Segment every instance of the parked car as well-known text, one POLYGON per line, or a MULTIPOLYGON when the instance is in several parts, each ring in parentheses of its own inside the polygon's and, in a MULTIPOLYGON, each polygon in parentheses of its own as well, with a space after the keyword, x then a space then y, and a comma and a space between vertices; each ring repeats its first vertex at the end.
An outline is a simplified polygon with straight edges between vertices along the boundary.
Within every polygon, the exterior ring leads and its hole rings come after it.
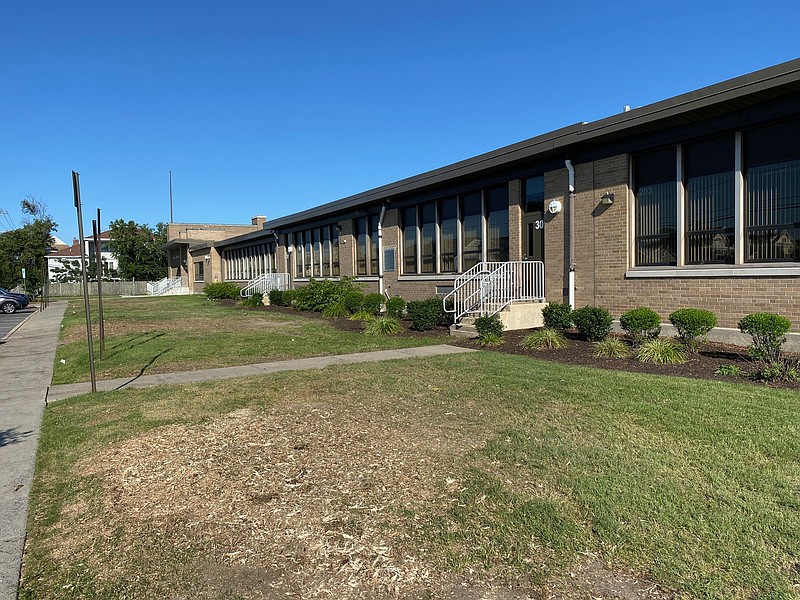
POLYGON ((30 302, 30 298, 27 294, 11 292, 11 291, 5 288, 0 287, 0 294, 5 294, 3 295, 14 297, 18 299, 20 303, 20 307, 23 308, 27 307, 30 302))
POLYGON ((22 308, 24 308, 22 300, 15 295, 13 296, 3 292, 0 292, 0 312, 8 314, 13 313, 22 308))

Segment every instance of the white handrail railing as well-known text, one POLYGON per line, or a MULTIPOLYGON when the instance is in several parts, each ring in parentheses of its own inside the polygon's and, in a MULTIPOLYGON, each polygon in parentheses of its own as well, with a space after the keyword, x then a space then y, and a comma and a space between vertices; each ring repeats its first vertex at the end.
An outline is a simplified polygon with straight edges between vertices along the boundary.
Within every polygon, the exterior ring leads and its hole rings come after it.
POLYGON ((181 286, 181 277, 172 278, 166 277, 157 282, 147 283, 147 289, 148 295, 157 296, 161 295, 174 288, 181 286))
POLYGON ((475 316, 489 316, 497 313, 513 302, 528 301, 544 301, 544 264, 540 261, 517 261, 513 262, 485 262, 479 263, 454 280, 454 289, 443 298, 444 310, 453 314, 456 322, 469 313, 475 316), (447 307, 452 301, 452 308, 447 307))
POLYGON ((290 275, 287 273, 266 273, 249 281, 247 285, 240 292, 241 297, 249 297, 256 293, 264 295, 273 290, 285 290, 289 289, 290 281, 290 275))

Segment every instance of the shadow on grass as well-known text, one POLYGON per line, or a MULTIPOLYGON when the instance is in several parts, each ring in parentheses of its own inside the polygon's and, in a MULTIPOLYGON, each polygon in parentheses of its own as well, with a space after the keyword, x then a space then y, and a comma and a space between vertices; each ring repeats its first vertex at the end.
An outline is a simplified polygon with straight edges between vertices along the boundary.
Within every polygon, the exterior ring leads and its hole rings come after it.
POLYGON ((115 390, 123 389, 124 388, 142 376, 143 376, 146 370, 155 363, 155 361, 165 354, 171 350, 169 349, 165 349, 151 358, 146 365, 141 368, 140 372, 129 380, 115 388, 115 390))
POLYGON ((166 335, 165 331, 157 333, 145 333, 139 334, 120 344, 109 347, 110 352, 106 352, 106 357, 110 357, 123 352, 129 351, 135 347, 143 345, 166 335))

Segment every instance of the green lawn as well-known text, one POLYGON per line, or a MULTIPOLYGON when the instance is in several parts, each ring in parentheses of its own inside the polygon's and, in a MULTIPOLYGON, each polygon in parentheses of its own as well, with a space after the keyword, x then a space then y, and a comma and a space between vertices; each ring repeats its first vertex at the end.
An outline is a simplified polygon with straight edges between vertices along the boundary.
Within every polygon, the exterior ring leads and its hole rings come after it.
MULTIPOLYGON (((447 336, 411 337, 379 336, 341 331, 321 320, 228 306, 197 296, 169 296, 152 298, 104 298, 104 318, 106 334, 105 354, 100 362, 97 326, 95 332, 96 373, 99 379, 229 366, 269 361, 445 343, 447 336)), ((57 351, 53 380, 54 384, 73 383, 89 380, 89 364, 83 303, 78 300, 71 300, 63 322, 62 342, 57 351)), ((97 322, 97 309, 95 304, 92 308, 93 321, 97 322)))
POLYGON ((21 598, 73 598, 159 597, 168 593, 192 597, 249 598, 258 595, 246 582, 247 568, 274 575, 279 596, 321 581, 339 597, 369 597, 382 560, 391 560, 407 597, 443 597, 448 580, 486 586, 505 584, 528 590, 571 579, 568 573, 594 556, 614 571, 631 574, 689 598, 796 598, 800 577, 800 421, 797 394, 760 387, 579 368, 488 352, 344 367, 201 384, 115 392, 75 398, 49 406, 45 412, 31 506, 21 598), (319 557, 319 540, 344 540, 337 553, 379 540, 396 551, 365 553, 352 575, 361 588, 342 583, 353 555, 319 557), (277 471, 301 464, 306 478, 294 488, 277 471), (277 528, 284 500, 289 526, 277 528), (241 544, 243 554, 230 552, 229 544, 241 544), (427 579, 409 565, 426 567, 427 579))

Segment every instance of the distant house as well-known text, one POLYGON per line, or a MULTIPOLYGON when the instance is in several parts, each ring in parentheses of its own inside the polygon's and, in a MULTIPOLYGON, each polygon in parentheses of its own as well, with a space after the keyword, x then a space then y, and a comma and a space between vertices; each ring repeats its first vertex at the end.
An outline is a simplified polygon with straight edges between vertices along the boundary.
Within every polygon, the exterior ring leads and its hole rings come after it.
MULTIPOLYGON (((76 281, 80 280, 80 265, 81 249, 79 240, 75 238, 71 246, 64 247, 57 243, 53 244, 53 250, 47 255, 48 271, 48 277, 50 281, 61 281, 65 282, 76 281)), ((119 263, 111 247, 111 231, 104 231, 99 234, 100 250, 103 278, 116 278, 119 263)), ((95 247, 93 238, 86 238, 83 253, 87 260, 87 265, 94 263, 95 247)), ((89 272, 89 278, 96 278, 96 272, 89 272)))

